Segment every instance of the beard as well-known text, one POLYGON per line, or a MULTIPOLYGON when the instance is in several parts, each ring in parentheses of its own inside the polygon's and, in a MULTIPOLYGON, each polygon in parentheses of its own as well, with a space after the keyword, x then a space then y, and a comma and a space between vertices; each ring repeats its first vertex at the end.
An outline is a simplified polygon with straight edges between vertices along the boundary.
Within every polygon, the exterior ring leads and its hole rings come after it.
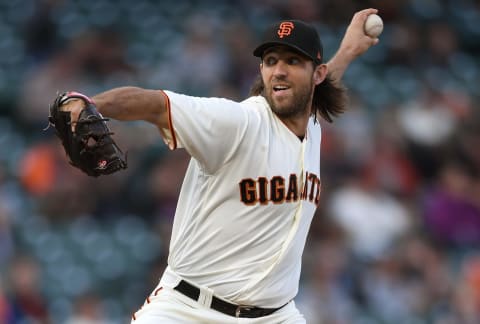
POLYGON ((308 85, 299 88, 299 91, 293 93, 293 95, 287 98, 281 102, 275 102, 272 94, 274 89, 268 88, 270 89, 264 88, 264 96, 273 112, 280 118, 291 118, 301 116, 310 113, 310 107, 312 96, 314 90, 314 86, 313 82, 308 85))

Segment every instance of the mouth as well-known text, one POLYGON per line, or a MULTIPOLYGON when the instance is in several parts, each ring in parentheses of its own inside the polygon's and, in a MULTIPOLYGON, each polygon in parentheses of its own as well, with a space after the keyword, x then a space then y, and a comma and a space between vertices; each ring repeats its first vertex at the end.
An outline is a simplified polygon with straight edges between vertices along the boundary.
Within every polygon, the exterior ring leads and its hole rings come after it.
POLYGON ((281 84, 282 85, 278 84, 280 85, 274 85, 273 88, 273 92, 279 95, 284 94, 291 88, 287 85, 281 84))

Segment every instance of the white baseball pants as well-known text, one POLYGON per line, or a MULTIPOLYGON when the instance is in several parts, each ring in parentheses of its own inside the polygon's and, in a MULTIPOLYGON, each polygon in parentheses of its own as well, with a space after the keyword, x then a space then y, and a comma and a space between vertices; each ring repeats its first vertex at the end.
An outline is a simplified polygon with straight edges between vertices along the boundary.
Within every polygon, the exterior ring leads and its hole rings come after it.
POLYGON ((236 318, 206 307, 198 302, 193 300, 179 292, 168 287, 158 287, 147 299, 141 309, 134 314, 132 319, 131 324, 305 324, 306 322, 304 318, 296 308, 294 301, 292 301, 282 308, 270 315, 257 318, 236 318))

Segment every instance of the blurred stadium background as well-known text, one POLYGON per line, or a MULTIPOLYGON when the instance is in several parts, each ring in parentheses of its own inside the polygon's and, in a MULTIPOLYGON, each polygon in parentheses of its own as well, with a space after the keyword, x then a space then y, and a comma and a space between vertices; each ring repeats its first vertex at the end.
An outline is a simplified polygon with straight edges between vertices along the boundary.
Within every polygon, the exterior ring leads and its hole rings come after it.
POLYGON ((325 324, 464 324, 480 323, 480 108, 480 0, 390 0, 378 1, 326 0, 206 0, 0 0, 0 323, 125 323, 153 288, 166 263, 169 234, 177 196, 188 157, 181 151, 168 154, 155 129, 144 123, 111 123, 120 144, 130 152, 130 169, 114 176, 90 179, 68 165, 52 129, 46 129, 48 106, 58 92, 72 89, 92 95, 115 86, 128 85, 168 89, 193 95, 222 96, 240 100, 246 96, 259 64, 251 52, 262 26, 274 20, 293 17, 315 23, 322 36, 327 59, 334 54, 353 12, 366 7, 377 7, 386 25, 379 44, 352 65, 344 77, 351 94, 350 110, 332 125, 323 124, 322 173, 322 201, 310 233, 297 303, 311 324, 325 324))

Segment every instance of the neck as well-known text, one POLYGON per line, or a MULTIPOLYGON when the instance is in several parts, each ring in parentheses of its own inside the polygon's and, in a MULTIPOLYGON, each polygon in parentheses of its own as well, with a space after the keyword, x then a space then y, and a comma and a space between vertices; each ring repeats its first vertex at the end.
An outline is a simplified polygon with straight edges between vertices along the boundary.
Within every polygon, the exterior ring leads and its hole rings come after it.
POLYGON ((309 118, 309 113, 308 115, 304 115, 293 118, 283 118, 279 117, 279 118, 296 136, 300 138, 304 138, 305 136, 309 118))

